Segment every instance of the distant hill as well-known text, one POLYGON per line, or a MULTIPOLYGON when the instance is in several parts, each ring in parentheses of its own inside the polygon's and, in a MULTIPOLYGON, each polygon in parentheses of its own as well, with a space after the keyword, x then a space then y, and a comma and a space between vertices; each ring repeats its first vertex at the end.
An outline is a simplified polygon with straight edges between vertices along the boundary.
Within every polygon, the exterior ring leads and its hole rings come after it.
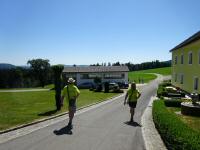
POLYGON ((11 69, 16 68, 16 66, 11 64, 1 63, 0 64, 0 69, 11 69))

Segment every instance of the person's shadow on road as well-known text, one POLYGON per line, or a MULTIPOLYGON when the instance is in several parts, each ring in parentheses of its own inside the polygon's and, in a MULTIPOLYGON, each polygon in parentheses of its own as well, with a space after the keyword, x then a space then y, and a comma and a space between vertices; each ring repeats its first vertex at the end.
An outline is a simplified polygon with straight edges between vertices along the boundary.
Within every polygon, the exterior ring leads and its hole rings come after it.
POLYGON ((67 135, 72 135, 73 133, 71 129, 67 126, 64 127, 58 130, 54 130, 54 132, 53 130, 54 134, 59 136, 60 135, 69 134, 67 135))
POLYGON ((126 121, 128 122, 124 122, 124 124, 135 127, 142 127, 139 123, 135 122, 134 122, 126 121))

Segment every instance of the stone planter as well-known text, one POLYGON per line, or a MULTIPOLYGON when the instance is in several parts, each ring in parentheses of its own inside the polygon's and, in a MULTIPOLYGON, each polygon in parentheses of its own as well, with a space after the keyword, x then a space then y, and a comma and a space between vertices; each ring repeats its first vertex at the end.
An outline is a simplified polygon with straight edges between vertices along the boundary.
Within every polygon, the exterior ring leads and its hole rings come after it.
POLYGON ((200 102, 198 102, 195 104, 194 104, 191 102, 182 102, 181 105, 181 113, 184 115, 196 116, 200 116, 200 102))

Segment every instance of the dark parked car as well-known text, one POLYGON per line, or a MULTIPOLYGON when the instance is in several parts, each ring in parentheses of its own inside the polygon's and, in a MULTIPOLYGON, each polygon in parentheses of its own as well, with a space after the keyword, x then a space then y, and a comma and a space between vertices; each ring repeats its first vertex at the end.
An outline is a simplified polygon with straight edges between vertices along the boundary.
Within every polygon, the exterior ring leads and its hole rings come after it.
POLYGON ((82 89, 80 88, 85 89, 95 88, 95 87, 94 83, 90 82, 86 82, 84 83, 80 84, 79 83, 78 88, 82 89))
POLYGON ((113 82, 112 82, 110 83, 109 84, 109 90, 119 89, 119 85, 117 83, 113 82))
POLYGON ((129 86, 129 84, 125 82, 118 82, 119 87, 122 88, 128 88, 129 86))

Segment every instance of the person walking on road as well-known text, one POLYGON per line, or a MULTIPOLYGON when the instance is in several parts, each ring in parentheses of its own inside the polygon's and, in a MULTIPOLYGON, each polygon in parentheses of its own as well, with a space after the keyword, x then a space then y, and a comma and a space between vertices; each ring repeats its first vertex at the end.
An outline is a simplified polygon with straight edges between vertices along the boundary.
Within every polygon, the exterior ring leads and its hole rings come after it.
POLYGON ((61 101, 63 106, 63 102, 64 98, 66 98, 69 105, 68 104, 69 116, 69 122, 67 126, 70 130, 71 129, 73 128, 72 121, 74 117, 74 115, 76 111, 76 103, 78 96, 79 98, 80 93, 79 89, 74 85, 75 80, 73 78, 69 78, 68 81, 68 85, 64 87, 62 94, 61 101))
POLYGON ((128 102, 130 109, 131 119, 130 117, 130 122, 134 122, 133 118, 135 110, 135 106, 136 108, 138 98, 142 95, 141 94, 136 88, 136 84, 134 83, 135 82, 131 83, 131 88, 129 88, 125 96, 124 105, 126 105, 127 98, 128 98, 128 102))

